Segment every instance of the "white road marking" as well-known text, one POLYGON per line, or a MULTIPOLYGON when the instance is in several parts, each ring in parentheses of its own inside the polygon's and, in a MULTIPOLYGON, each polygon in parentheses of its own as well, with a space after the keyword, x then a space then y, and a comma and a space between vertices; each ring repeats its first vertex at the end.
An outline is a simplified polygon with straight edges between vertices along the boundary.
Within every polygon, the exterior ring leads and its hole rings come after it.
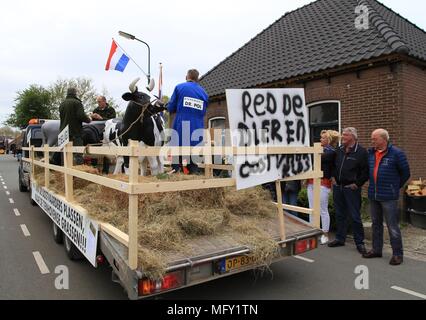
POLYGON ((4 186, 4 189, 7 189, 7 186, 4 186))
POLYGON ((396 286, 392 286, 391 289, 393 289, 410 295, 426 300, 426 295, 418 293, 414 291, 406 289, 396 286))
POLYGON ((311 259, 310 259, 300 256, 294 255, 296 256, 292 256, 295 258, 309 263, 314 263, 315 261, 311 259))
POLYGON ((9 191, 5 191, 6 193, 6 195, 10 195, 10 192, 9 191))
POLYGON ((11 198, 9 198, 9 202, 12 204, 14 204, 14 200, 11 198))
POLYGON ((6 182, 2 181, 2 184, 5 185, 5 183, 6 182))
POLYGON ((20 225, 21 228, 24 235, 24 236, 28 237, 31 236, 31 235, 28 229, 25 224, 20 225))
POLYGON ((20 213, 18 209, 15 208, 13 209, 16 216, 20 216, 20 213))
POLYGON ((51 272, 49 270, 48 268, 43 259, 43 258, 39 252, 37 251, 38 252, 33 252, 33 255, 40 271, 42 275, 43 274, 47 274, 51 272))

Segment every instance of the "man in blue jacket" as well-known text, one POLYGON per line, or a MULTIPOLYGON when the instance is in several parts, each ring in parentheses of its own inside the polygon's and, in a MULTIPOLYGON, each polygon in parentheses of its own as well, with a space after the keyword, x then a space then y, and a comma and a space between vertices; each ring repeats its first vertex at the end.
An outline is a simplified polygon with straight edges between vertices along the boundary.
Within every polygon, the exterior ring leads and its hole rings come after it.
POLYGON ((352 225, 354 240, 357 249, 360 254, 367 253, 364 243, 364 230, 361 215, 361 203, 362 205, 361 191, 363 186, 368 180, 368 155, 367 150, 360 145, 358 141, 358 134, 355 128, 349 127, 342 130, 342 143, 341 147, 337 149, 333 169, 333 197, 336 214, 336 227, 337 225, 336 239, 328 244, 328 247, 337 247, 344 246, 346 241, 348 225, 348 216, 352 218, 352 225))
POLYGON ((393 255, 390 261, 390 265, 400 265, 403 261, 403 249, 401 233, 398 222, 398 202, 400 194, 400 190, 406 183, 410 176, 410 168, 406 156, 403 151, 389 143, 389 133, 383 129, 377 129, 372 134, 372 142, 373 148, 369 150, 369 175, 370 179, 368 192, 370 201, 373 235, 373 249, 362 256, 365 258, 371 258, 382 257, 383 241, 383 217, 385 219, 389 232, 393 255))
MULTIPOLYGON (((206 113, 208 102, 208 96, 204 89, 198 84, 199 73, 196 69, 192 69, 187 72, 186 78, 186 82, 176 86, 168 105, 168 112, 177 114, 174 120, 173 127, 178 136, 172 137, 172 144, 176 146, 196 146, 203 142, 204 118, 206 113)), ((187 164, 187 168, 191 174, 196 174, 199 170, 197 164, 191 159, 184 157, 188 159, 187 164)), ((182 162, 182 157, 174 157, 172 167, 178 173, 182 162)))

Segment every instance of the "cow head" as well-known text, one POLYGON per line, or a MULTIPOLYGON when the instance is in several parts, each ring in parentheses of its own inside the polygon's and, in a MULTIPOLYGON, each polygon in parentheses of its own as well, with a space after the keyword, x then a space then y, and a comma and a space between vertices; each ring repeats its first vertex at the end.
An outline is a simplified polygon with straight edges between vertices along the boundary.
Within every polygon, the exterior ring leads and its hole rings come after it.
POLYGON ((137 82, 141 79, 137 77, 129 86, 130 91, 122 95, 123 100, 128 101, 129 103, 128 107, 131 107, 131 103, 133 102, 140 106, 146 107, 144 117, 148 117, 160 112, 167 110, 163 103, 159 102, 158 99, 155 103, 151 103, 150 96, 142 92, 138 91, 137 82))
POLYGON ((131 101, 144 105, 150 103, 150 96, 147 94, 138 91, 138 87, 136 85, 140 78, 136 78, 129 86, 129 88, 130 92, 124 93, 122 96, 123 100, 130 102, 131 101))

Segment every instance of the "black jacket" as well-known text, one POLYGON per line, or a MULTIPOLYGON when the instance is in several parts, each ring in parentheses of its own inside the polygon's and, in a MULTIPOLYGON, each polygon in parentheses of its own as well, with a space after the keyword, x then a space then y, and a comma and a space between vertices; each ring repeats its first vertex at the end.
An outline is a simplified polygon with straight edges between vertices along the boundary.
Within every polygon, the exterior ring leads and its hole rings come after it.
POLYGON ((324 152, 321 156, 321 169, 323 172, 323 177, 327 179, 331 179, 332 178, 334 165, 336 154, 336 150, 330 146, 326 146, 328 147, 324 147, 324 152))
POLYGON ((93 112, 99 115, 104 119, 102 120, 107 120, 116 118, 116 114, 115 109, 107 104, 105 108, 103 109, 102 109, 99 107, 95 108, 93 112))
POLYGON ((69 124, 69 132, 70 140, 74 142, 74 139, 81 139, 82 135, 82 121, 87 123, 91 122, 90 118, 85 114, 82 102, 76 96, 72 95, 67 95, 66 99, 61 104, 59 108, 60 114, 60 132, 69 124))
POLYGON ((344 145, 340 147, 336 150, 336 154, 333 171, 333 175, 338 185, 345 186, 356 183, 355 184, 360 188, 369 180, 369 175, 368 154, 367 150, 357 143, 351 150, 349 153, 346 153, 344 145))

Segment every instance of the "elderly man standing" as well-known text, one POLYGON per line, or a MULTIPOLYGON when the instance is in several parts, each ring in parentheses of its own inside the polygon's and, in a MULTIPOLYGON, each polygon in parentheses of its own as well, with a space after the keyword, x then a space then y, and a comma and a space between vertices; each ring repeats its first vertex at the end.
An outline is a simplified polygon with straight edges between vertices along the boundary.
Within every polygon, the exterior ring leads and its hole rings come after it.
POLYGON ((347 227, 348 214, 352 219, 352 226, 355 243, 359 253, 364 254, 366 253, 364 242, 364 230, 361 215, 361 189, 368 179, 368 155, 367 150, 358 143, 358 136, 356 128, 345 128, 342 134, 342 146, 337 149, 333 171, 333 196, 336 215, 337 232, 335 240, 328 244, 329 247, 337 247, 345 245, 347 233, 347 227))
POLYGON ((371 258, 382 257, 383 241, 383 217, 385 219, 389 232, 393 255, 390 261, 390 265, 400 265, 403 261, 403 249, 401 233, 398 222, 398 202, 400 194, 400 190, 406 183, 410 176, 410 168, 406 156, 403 151, 389 143, 389 133, 383 129, 377 129, 372 134, 372 142, 373 148, 369 150, 370 181, 368 193, 370 202, 372 223, 373 239, 373 249, 362 256, 365 258, 371 258))

